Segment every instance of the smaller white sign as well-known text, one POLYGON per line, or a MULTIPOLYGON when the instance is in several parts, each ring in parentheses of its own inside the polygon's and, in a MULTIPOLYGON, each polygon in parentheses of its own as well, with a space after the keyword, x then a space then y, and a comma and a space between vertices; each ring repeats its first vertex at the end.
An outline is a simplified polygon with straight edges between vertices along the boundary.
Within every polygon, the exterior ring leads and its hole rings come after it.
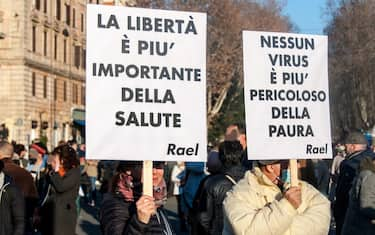
POLYGON ((248 159, 297 159, 320 158, 332 158, 328 84, 327 55, 327 36, 282 33, 243 31, 244 73, 244 97, 245 101, 248 154, 248 159))

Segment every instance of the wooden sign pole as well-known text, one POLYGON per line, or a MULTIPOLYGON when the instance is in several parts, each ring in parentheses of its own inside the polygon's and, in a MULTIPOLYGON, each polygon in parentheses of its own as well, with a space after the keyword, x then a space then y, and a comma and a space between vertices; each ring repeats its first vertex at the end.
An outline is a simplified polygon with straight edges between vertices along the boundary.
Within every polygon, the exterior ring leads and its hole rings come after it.
POLYGON ((152 175, 153 168, 153 164, 151 160, 147 160, 143 161, 143 193, 144 195, 153 196, 153 173, 152 175))
POLYGON ((299 184, 298 179, 298 171, 297 160, 295 159, 290 159, 289 162, 291 178, 291 186, 293 187, 295 186, 296 188, 299 184))

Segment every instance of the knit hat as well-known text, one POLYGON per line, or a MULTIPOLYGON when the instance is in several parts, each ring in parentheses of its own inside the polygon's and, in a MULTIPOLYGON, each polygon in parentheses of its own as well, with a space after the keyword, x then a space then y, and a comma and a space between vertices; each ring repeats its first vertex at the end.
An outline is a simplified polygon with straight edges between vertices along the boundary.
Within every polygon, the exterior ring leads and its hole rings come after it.
POLYGON ((265 166, 265 165, 269 165, 274 164, 280 162, 280 160, 258 160, 258 162, 257 160, 258 164, 265 166))
POLYGON ((346 137, 345 142, 347 144, 362 144, 367 145, 368 143, 368 142, 363 134, 359 132, 352 132, 346 137))

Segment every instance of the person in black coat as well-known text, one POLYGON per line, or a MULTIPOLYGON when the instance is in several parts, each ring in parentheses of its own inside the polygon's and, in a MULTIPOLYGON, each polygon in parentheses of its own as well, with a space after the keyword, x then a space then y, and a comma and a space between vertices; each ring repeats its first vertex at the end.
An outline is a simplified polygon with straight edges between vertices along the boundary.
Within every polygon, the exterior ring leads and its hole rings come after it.
POLYGON ((170 235, 175 234, 173 231, 163 207, 167 198, 166 184, 163 178, 164 168, 164 163, 160 162, 154 162, 153 167, 153 189, 154 187, 153 197, 145 195, 141 195, 141 190, 142 186, 140 180, 141 164, 134 162, 122 162, 118 168, 118 172, 114 177, 112 183, 111 192, 105 194, 101 207, 100 214, 100 224, 103 235, 123 235, 127 234, 131 235, 135 234, 144 235, 151 234, 156 235, 161 234, 170 235))
POLYGON ((54 155, 54 159, 52 162, 52 169, 53 169, 49 175, 49 180, 50 184, 48 198, 42 203, 41 212, 41 231, 43 235, 58 235, 75 234, 76 222, 77 222, 76 199, 77 199, 80 181, 80 174, 79 163, 76 156, 76 151, 71 147, 67 145, 56 147, 52 154, 54 155))
POLYGON ((25 210, 24 199, 21 192, 13 183, 10 176, 6 175, 2 171, 4 167, 4 163, 0 159, 0 235, 23 235, 25 227, 25 210))
POLYGON ((340 166, 340 175, 339 173, 336 189, 336 200, 334 206, 334 214, 336 225, 336 234, 341 234, 346 214, 347 209, 349 205, 349 193, 354 181, 355 177, 359 174, 358 171, 360 162, 367 156, 373 158, 375 157, 375 155, 372 150, 367 148, 368 143, 363 134, 358 132, 353 132, 348 135, 345 141, 346 150, 348 154, 342 162, 340 166))
POLYGON ((226 196, 226 194, 239 180, 243 178, 245 171, 241 164, 243 149, 239 141, 224 141, 219 146, 219 158, 222 163, 222 168, 220 173, 206 179, 203 191, 200 196, 199 204, 198 220, 204 229, 206 234, 216 235, 217 234, 222 234, 223 226, 223 212, 222 203, 226 196))
POLYGON ((349 207, 348 207, 343 228, 341 235, 349 235, 356 234, 367 235, 371 235, 375 234, 375 225, 373 221, 375 220, 375 165, 374 158, 370 157, 365 157, 360 164, 359 174, 355 181, 352 188, 350 192, 349 203, 349 207))

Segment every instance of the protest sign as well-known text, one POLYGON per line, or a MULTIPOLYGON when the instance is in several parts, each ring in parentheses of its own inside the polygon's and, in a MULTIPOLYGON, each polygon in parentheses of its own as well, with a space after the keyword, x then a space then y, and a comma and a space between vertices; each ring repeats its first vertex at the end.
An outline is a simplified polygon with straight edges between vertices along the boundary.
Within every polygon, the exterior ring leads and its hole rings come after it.
POLYGON ((86 131, 87 157, 94 159, 129 160, 186 161, 205 161, 206 157, 206 33, 206 14, 202 13, 184 12, 97 5, 87 5, 87 58, 86 87, 87 91, 86 106, 86 131))
POLYGON ((248 154, 248 159, 283 159, 332 158, 330 126, 328 83, 327 56, 327 36, 265 32, 243 31, 244 73, 244 94, 246 114, 246 123, 248 154))

